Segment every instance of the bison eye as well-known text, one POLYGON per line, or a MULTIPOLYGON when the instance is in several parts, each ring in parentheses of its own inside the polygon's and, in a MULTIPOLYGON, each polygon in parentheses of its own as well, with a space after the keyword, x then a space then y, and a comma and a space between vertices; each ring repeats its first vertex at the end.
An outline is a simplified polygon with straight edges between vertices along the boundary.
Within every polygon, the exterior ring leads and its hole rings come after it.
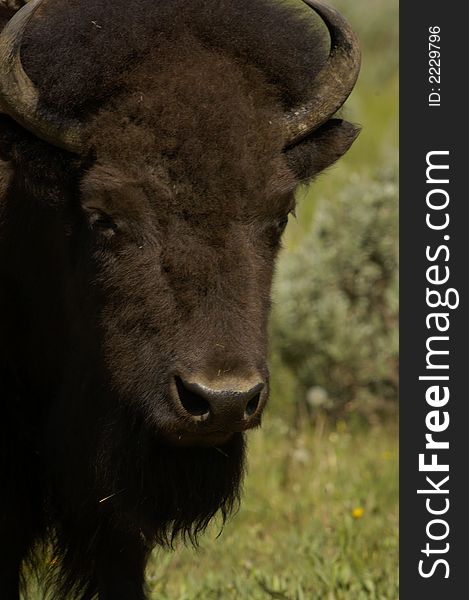
POLYGON ((277 226, 280 233, 283 233, 288 223, 289 219, 289 215, 287 215, 279 219, 277 226))
POLYGON ((281 237, 288 223, 289 215, 285 215, 282 217, 278 217, 274 220, 270 220, 265 230, 266 234, 266 238, 269 245, 273 248, 278 248, 280 244, 281 237))
POLYGON ((108 215, 100 211, 92 211, 89 215, 89 225, 91 229, 96 231, 101 232, 109 236, 115 233, 117 229, 117 226, 113 219, 108 215))

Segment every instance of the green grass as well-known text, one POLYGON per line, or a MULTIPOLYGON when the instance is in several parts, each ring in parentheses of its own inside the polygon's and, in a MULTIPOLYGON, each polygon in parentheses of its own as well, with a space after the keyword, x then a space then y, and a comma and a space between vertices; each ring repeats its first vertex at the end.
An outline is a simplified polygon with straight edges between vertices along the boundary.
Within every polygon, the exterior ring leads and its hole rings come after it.
POLYGON ((150 564, 148 575, 152 598, 164 600, 241 599, 320 600, 397 600, 397 436, 392 426, 350 430, 341 422, 334 431, 320 425, 293 434, 280 419, 270 416, 264 429, 250 434, 249 470, 244 499, 239 513, 229 521, 219 538, 219 528, 213 526, 203 539, 199 551, 180 546, 174 553, 156 552, 150 564))

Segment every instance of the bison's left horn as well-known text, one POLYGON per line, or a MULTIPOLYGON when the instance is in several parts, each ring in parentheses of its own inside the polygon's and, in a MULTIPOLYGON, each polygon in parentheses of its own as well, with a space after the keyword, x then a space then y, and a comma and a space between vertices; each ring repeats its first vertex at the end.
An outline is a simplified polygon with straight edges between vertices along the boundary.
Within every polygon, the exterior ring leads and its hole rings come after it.
POLYGON ((319 14, 328 28, 331 40, 331 47, 328 60, 314 81, 314 90, 311 98, 306 104, 291 111, 285 116, 286 146, 291 146, 300 141, 330 119, 334 114, 344 103, 353 89, 359 73, 361 60, 360 48, 357 37, 346 20, 334 9, 324 4, 319 0, 302 0, 319 14))
POLYGON ((83 150, 82 127, 78 122, 65 122, 57 116, 46 114, 39 108, 39 94, 37 89, 25 72, 21 63, 20 53, 23 36, 27 27, 43 0, 31 0, 14 15, 0 34, 0 112, 8 115, 21 125, 39 138, 54 145, 73 152, 79 153, 83 150))

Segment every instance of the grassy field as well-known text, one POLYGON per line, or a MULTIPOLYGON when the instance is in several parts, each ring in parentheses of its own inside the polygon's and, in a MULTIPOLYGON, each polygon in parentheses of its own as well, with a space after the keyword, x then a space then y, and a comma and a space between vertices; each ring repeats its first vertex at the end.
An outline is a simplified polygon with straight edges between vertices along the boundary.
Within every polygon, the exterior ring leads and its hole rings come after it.
POLYGON ((180 546, 174 553, 156 552, 148 573, 152 598, 164 600, 234 599, 253 600, 270 599, 287 600, 397 600, 397 437, 394 428, 380 426, 352 431, 341 421, 334 430, 320 424, 292 435, 281 419, 267 418, 265 428, 250 435, 249 468, 244 500, 238 514, 228 522, 220 537, 216 525, 206 534, 198 551, 180 546))

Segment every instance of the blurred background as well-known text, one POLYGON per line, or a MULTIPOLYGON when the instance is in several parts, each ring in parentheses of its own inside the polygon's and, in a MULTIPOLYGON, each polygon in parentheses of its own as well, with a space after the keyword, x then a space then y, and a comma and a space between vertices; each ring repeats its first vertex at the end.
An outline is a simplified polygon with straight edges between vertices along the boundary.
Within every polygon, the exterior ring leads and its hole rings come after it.
POLYGON ((362 42, 363 62, 359 83, 343 111, 344 117, 363 126, 362 134, 346 157, 309 187, 299 190, 297 220, 291 218, 276 276, 271 331, 271 358, 272 394, 262 430, 249 434, 249 468, 241 510, 220 532, 220 524, 212 526, 197 552, 181 547, 173 553, 157 552, 148 572, 153 596, 161 600, 230 599, 328 600, 397 599, 397 495, 397 381, 398 319, 397 260, 398 38, 398 1, 390 0, 328 0, 352 22, 362 42))

